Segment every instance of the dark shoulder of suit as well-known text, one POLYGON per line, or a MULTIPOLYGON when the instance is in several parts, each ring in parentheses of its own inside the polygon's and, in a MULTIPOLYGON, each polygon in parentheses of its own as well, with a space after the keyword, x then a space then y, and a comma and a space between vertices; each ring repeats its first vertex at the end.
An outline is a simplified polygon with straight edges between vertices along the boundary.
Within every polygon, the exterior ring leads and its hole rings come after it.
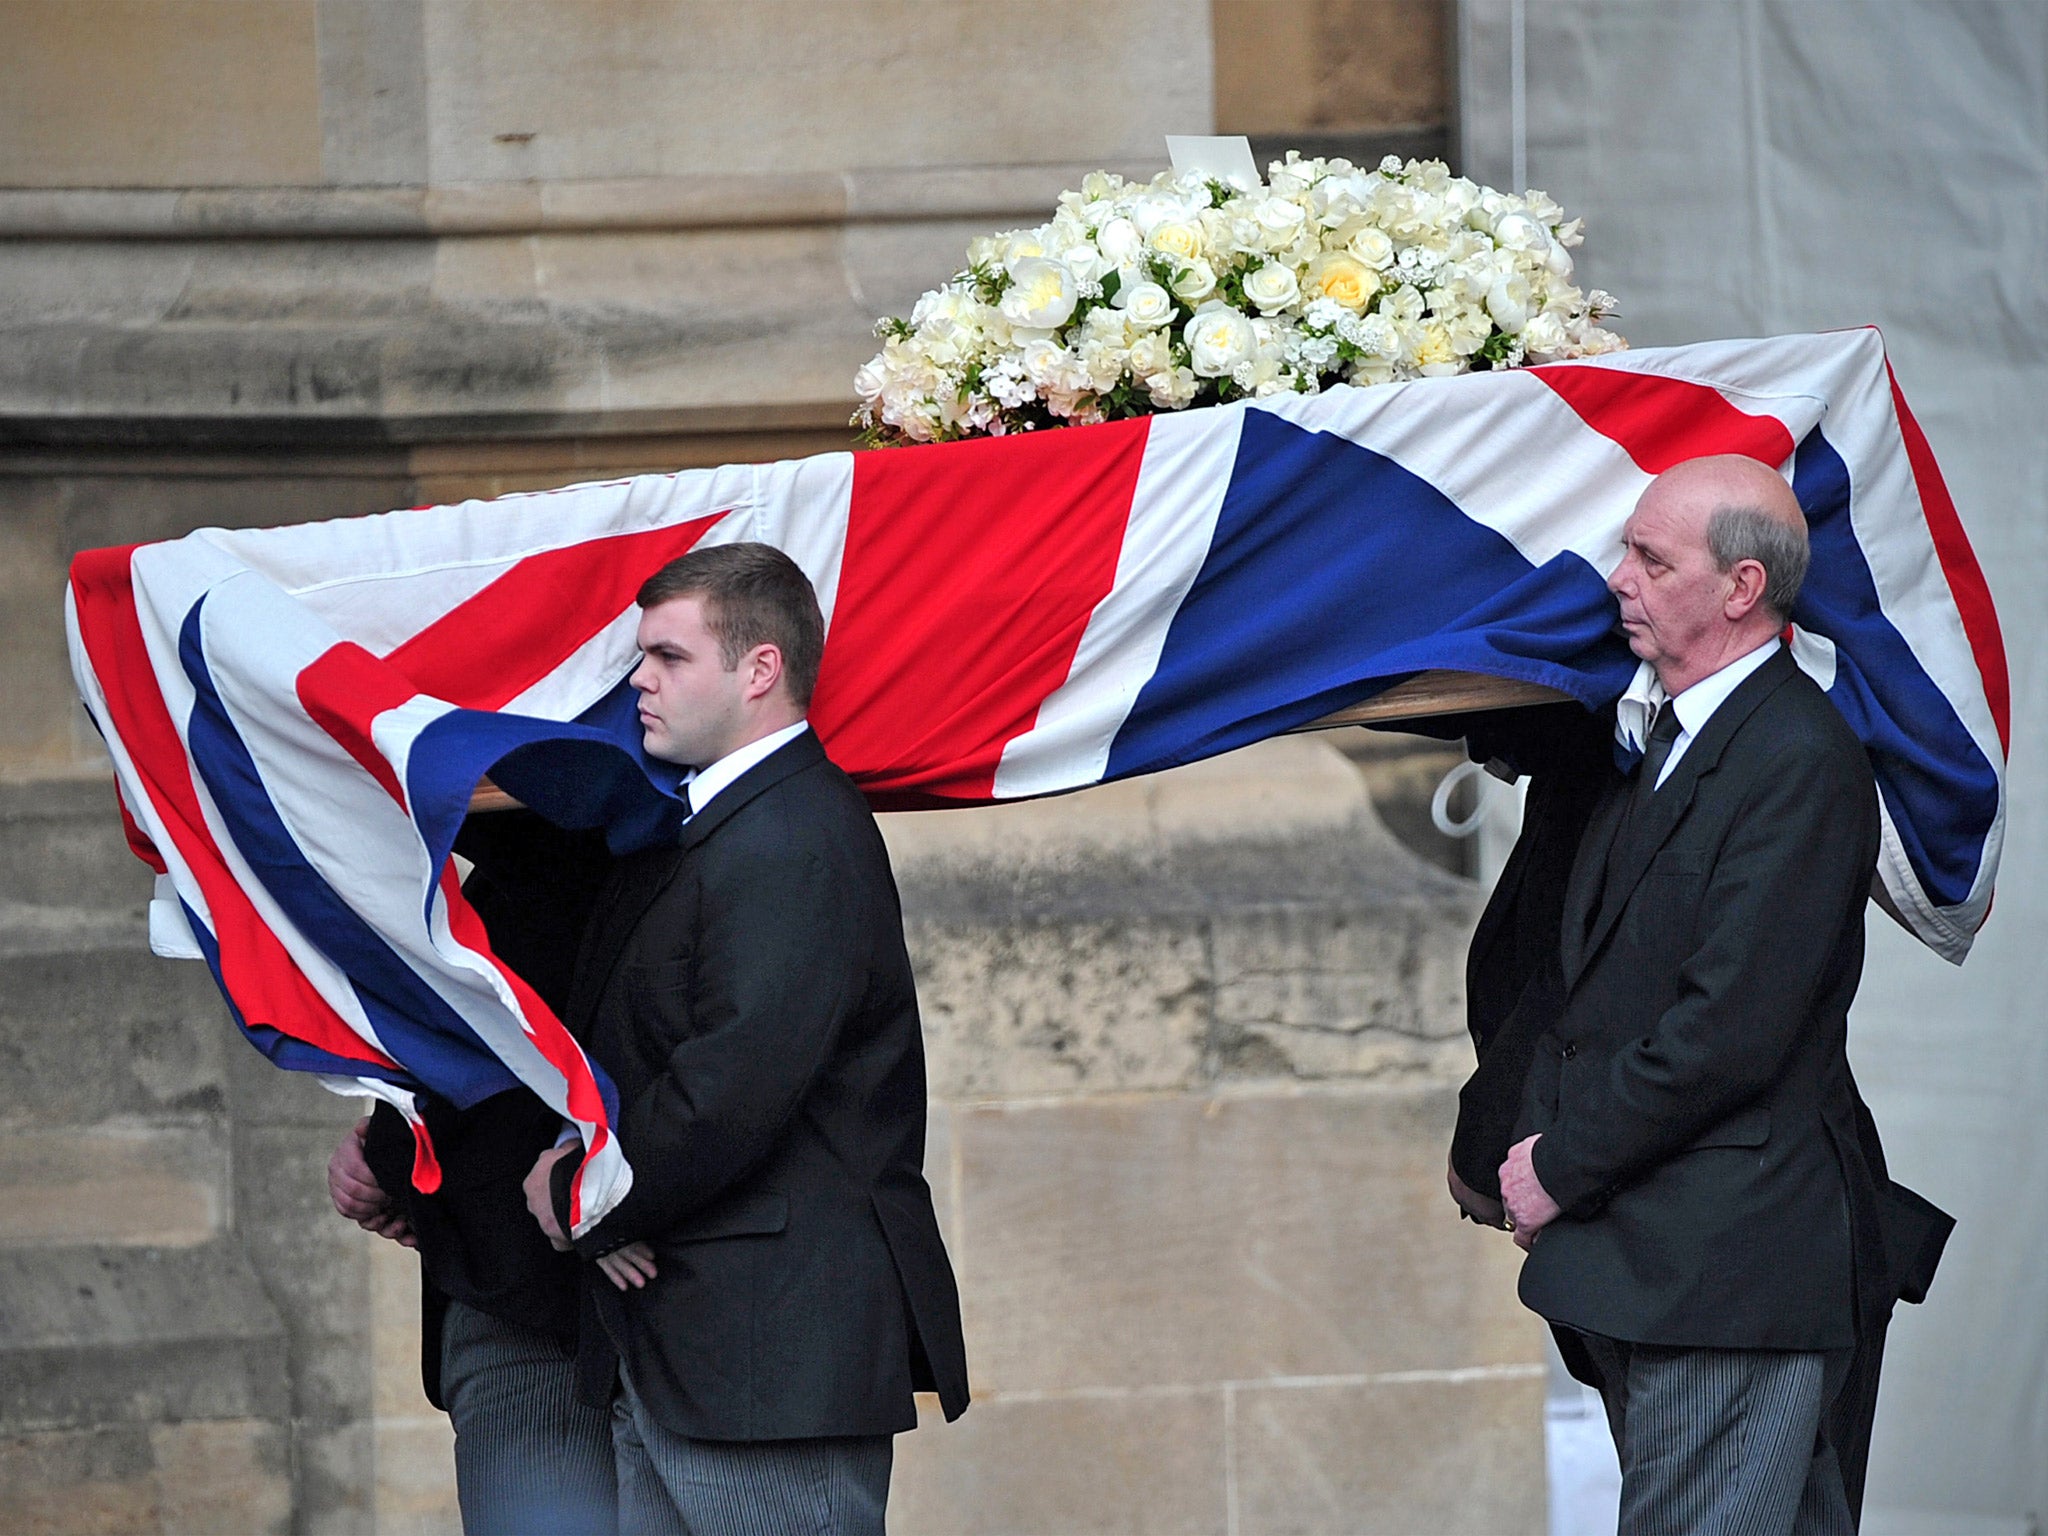
MULTIPOLYGON (((653 1241, 662 1274, 647 1290, 624 1296, 586 1276, 609 1335, 653 1415, 675 1432, 696 1438, 753 1440, 893 1433, 915 1425, 914 1390, 936 1390, 949 1418, 967 1405, 957 1292, 922 1169, 926 1087, 915 991, 887 849, 860 793, 806 733, 727 786, 685 831, 674 860, 623 873, 584 954, 576 992, 594 1056, 616 1081, 624 1111, 621 1144, 635 1167, 635 1193, 606 1219, 653 1241), (791 1016, 814 1028, 813 1001, 832 1021, 829 1047, 767 1019, 709 1022, 697 1011, 770 995, 794 998, 791 1016), (745 1096, 750 1116, 774 1102, 776 1118, 743 1125, 721 1117, 720 1086, 769 1076, 777 1087, 745 1096), (725 1163, 721 1148, 757 1133, 762 1145, 745 1167, 725 1163), (693 1117, 682 1131, 635 1119, 635 1105, 693 1117), (741 911, 753 926, 721 946, 705 930, 741 911), (776 957, 785 985, 763 986, 764 954, 776 957), (694 1196, 708 1176, 727 1180, 706 1200, 694 1196), (798 1064, 820 1045, 814 1070, 798 1064), (668 1089, 674 1071, 692 1088, 668 1089)), ((586 1389, 602 1391, 610 1367, 592 1375, 586 1358, 586 1389)), ((595 1246, 607 1241, 603 1222, 586 1237, 595 1246)))

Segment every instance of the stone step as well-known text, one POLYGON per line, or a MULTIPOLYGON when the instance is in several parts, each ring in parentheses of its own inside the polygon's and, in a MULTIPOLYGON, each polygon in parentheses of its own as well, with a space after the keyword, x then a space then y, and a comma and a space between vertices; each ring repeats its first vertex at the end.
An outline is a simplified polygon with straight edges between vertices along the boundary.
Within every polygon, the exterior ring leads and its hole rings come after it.
POLYGON ((187 1248, 72 1247, 0 1251, 0 1430, 9 1433, 184 1420, 285 1420, 290 1411, 285 1327, 244 1254, 229 1240, 187 1248))
POLYGON ((227 1050, 242 1050, 207 967, 197 962, 164 960, 149 953, 141 919, 39 909, 31 919, 16 911, 16 920, 0 925, 0 1114, 17 1125, 90 1126, 121 1118, 218 1114, 227 1106, 227 1050))
POLYGON ((23 1126, 0 1118, 0 1250, 78 1246, 195 1247, 221 1236, 231 1204, 231 1168, 227 1129, 218 1116, 154 1122, 123 1120, 86 1127, 23 1126))
POLYGON ((123 910, 137 908, 149 898, 152 872, 127 847, 112 779, 80 777, 0 783, 0 900, 58 907, 123 910))

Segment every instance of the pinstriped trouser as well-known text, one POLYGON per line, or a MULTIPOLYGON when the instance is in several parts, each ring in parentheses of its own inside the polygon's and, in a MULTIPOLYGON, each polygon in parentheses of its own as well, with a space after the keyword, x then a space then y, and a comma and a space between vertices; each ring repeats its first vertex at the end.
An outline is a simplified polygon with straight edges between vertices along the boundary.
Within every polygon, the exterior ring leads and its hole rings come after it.
POLYGON ((442 1331, 442 1389, 456 1434, 455 1451, 458 1496, 465 1536, 616 1536, 616 1476, 608 1415, 577 1400, 573 1357, 547 1334, 502 1321, 458 1302, 450 1302, 442 1331))
POLYGON ((623 1370, 611 1417, 618 1468, 620 1529, 624 1536, 882 1536, 894 1444, 888 1435, 751 1442, 700 1440, 678 1435, 652 1420, 623 1370))
POLYGON ((1833 1449, 1822 1433, 1822 1420, 1832 1389, 1839 1385, 1834 1356, 1816 1352, 1672 1348, 1634 1344, 1581 1333, 1603 1383, 1602 1393, 1623 1471, 1619 1536, 1853 1536, 1854 1527, 1833 1449))

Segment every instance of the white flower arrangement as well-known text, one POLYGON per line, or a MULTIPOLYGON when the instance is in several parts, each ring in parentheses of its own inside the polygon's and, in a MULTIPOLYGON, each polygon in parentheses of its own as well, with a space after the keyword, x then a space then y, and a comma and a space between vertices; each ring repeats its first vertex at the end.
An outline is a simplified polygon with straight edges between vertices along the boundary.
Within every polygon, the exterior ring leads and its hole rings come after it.
POLYGON ((1364 385, 1610 353, 1627 343, 1599 323, 1616 307, 1612 295, 1574 287, 1572 250, 1581 243, 1581 225, 1541 191, 1506 194, 1451 174, 1443 161, 1386 159, 1367 172, 1342 159, 1304 159, 1292 151, 1251 189, 1168 171, 1141 185, 1100 171, 1063 196, 1050 223, 975 240, 964 271, 920 299, 909 317, 878 322, 883 349, 855 375, 862 406, 854 419, 874 444, 938 441, 1108 420, 1289 391, 1314 393, 1336 382, 1364 385))

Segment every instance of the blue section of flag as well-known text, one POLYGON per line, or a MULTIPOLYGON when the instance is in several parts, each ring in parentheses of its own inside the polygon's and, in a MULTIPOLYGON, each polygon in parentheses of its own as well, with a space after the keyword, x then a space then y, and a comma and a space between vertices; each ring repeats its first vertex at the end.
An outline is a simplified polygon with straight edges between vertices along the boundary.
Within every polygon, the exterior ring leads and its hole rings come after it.
POLYGON ((193 936, 223 996, 231 1018, 244 1037, 271 1062, 284 1070, 304 1071, 347 1077, 368 1077, 391 1083, 411 1091, 419 1091, 422 1085, 406 1071, 352 1058, 343 1058, 286 1035, 270 1025, 249 1025, 225 983, 217 939, 188 903, 179 902, 193 936))
POLYGON ((1947 697, 1925 671, 1880 605, 1876 584, 1851 520, 1852 481, 1840 455, 1817 428, 1801 443, 1795 455, 1794 488, 1808 519, 1812 556, 1810 572, 1794 607, 1794 623, 1835 642, 1838 669, 1829 695, 1866 747, 1892 823, 1919 883, 1938 906, 1960 905, 1972 892, 1984 850, 1984 833, 1998 815, 1999 779, 1947 697))
POLYGON ((203 651, 201 628, 205 598, 191 607, 181 627, 179 655, 196 695, 186 737, 192 759, 235 843, 263 886, 294 924, 345 973, 385 1051, 444 1096, 463 1109, 520 1083, 509 1068, 491 1052, 452 1008, 329 886, 304 857, 276 809, 253 760, 216 690, 203 651))
POLYGON ((1379 454, 1332 435, 1305 430, 1263 411, 1246 412, 1234 468, 1205 563, 1171 624, 1158 663, 1112 745, 1106 777, 1152 772, 1260 740, 1359 701, 1413 672, 1440 668, 1476 672, 1555 687, 1593 707, 1620 694, 1637 665, 1616 631, 1614 604, 1597 571, 1569 553, 1535 568, 1506 538, 1470 518, 1433 486, 1379 454))

